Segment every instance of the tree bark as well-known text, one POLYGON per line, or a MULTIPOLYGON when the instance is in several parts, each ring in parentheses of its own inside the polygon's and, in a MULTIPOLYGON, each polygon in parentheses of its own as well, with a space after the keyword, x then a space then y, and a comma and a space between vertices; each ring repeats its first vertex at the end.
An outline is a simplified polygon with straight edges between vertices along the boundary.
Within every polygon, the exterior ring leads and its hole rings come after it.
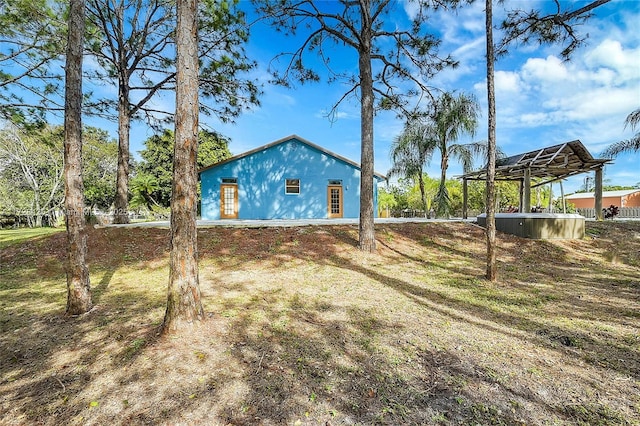
POLYGON ((467 219, 468 217, 468 181, 467 179, 463 179, 463 200, 462 215, 463 219, 467 219))
POLYGON ((428 217, 427 207, 426 194, 424 180, 422 172, 420 172, 418 176, 419 180, 419 187, 421 196, 421 200, 423 208, 424 213, 424 217, 428 217))
POLYGON ((176 30, 177 72, 175 129, 174 168, 171 203, 171 238, 170 271, 167 305, 162 332, 166 333, 186 327, 204 319, 204 315, 199 287, 196 219, 197 197, 197 143, 199 106, 198 93, 197 0, 178 0, 176 5, 177 9, 177 26, 176 30))
POLYGON ((361 43, 359 49, 359 65, 361 100, 361 154, 360 199, 359 238, 359 248, 366 252, 375 252, 376 248, 374 221, 373 193, 374 163, 373 129, 374 109, 373 81, 371 59, 371 46, 372 40, 370 16, 368 14, 369 8, 362 6, 362 20, 361 43))
POLYGON ((128 191, 129 159, 130 155, 129 150, 130 122, 128 76, 122 74, 119 79, 118 114, 118 159, 116 183, 116 194, 114 204, 114 223, 119 224, 129 223, 128 208, 128 191))
POLYGON ((37 186, 34 191, 34 204, 35 226, 38 227, 42 227, 42 215, 40 201, 39 189, 37 186))
POLYGON ((66 267, 67 283, 67 298, 66 315, 77 315, 89 311, 92 307, 89 273, 86 262, 87 248, 87 240, 85 228, 82 170, 82 129, 81 118, 82 96, 82 60, 85 23, 84 18, 85 0, 71 0, 68 20, 69 25, 65 75, 66 82, 65 91, 65 113, 64 128, 65 132, 64 151, 65 199, 67 238, 67 263, 66 267))
POLYGON ((488 153, 486 191, 487 202, 486 225, 487 256, 486 275, 487 280, 496 282, 497 276, 496 253, 495 201, 495 178, 496 156, 496 121, 495 100, 494 71, 495 56, 494 49, 492 27, 492 0, 486 0, 486 24, 487 78, 488 114, 488 153))
POLYGON ((594 198, 595 216, 597 221, 600 221, 604 220, 603 207, 603 199, 602 195, 603 191, 603 171, 602 167, 595 169, 595 179, 594 198))
POLYGON ((448 219, 450 215, 450 209, 448 197, 448 191, 446 187, 446 176, 448 168, 448 163, 449 155, 446 146, 446 140, 441 143, 442 149, 441 174, 439 184, 438 193, 439 193, 437 210, 437 217, 443 217, 448 219))
POLYGON ((441 165, 441 169, 440 184, 442 185, 446 185, 446 178, 448 167, 448 163, 449 157, 445 150, 442 157, 441 165))
POLYGON ((612 0, 597 0, 590 3, 585 6, 574 11, 560 16, 560 19, 565 22, 570 20, 581 15, 589 13, 592 10, 598 7, 611 1, 612 0))

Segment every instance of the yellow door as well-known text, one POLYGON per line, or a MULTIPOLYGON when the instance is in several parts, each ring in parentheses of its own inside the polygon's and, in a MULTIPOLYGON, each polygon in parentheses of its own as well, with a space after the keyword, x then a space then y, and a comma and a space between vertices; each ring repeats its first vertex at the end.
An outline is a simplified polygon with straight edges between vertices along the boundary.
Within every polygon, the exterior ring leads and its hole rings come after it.
POLYGON ((328 218, 343 218, 343 197, 342 186, 335 185, 329 185, 328 188, 328 218))
POLYGON ((237 219, 238 215, 238 198, 237 196, 238 192, 237 185, 228 184, 228 185, 223 184, 220 186, 221 202, 221 210, 220 215, 221 219, 237 219))

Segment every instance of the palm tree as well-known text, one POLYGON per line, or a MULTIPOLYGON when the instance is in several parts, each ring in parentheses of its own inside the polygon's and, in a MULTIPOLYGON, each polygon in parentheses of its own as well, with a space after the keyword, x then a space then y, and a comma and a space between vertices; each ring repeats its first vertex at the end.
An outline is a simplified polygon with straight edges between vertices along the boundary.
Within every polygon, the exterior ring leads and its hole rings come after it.
POLYGON ((419 185, 423 210, 426 216, 427 210, 427 204, 423 172, 424 167, 430 162, 436 145, 436 141, 433 126, 428 125, 417 120, 408 121, 402 133, 393 140, 390 155, 393 166, 387 174, 391 176, 396 175, 401 175, 408 178, 417 178, 419 185))
MULTIPOLYGON (((613 158, 622 153, 629 152, 636 152, 640 151, 640 132, 638 132, 630 139, 617 142, 610 145, 602 154, 605 157, 613 158)), ((639 125, 640 127, 640 109, 637 109, 628 115, 625 121, 625 130, 628 125, 634 132, 639 125)))
POLYGON ((153 193, 157 191, 160 187, 156 178, 157 177, 143 173, 136 176, 130 183, 131 191, 133 195, 130 203, 133 207, 146 206, 149 211, 153 211, 153 206, 159 206, 158 202, 153 197, 153 193))
POLYGON ((450 93, 444 93, 434 102, 430 116, 433 123, 436 140, 436 148, 441 154, 441 172, 439 188, 435 199, 436 205, 436 213, 438 217, 448 217, 450 213, 450 198, 445 184, 448 166, 451 159, 457 159, 462 165, 465 173, 472 170, 474 156, 486 154, 487 146, 485 142, 475 142, 467 144, 454 144, 465 132, 474 137, 478 124, 478 119, 480 112, 480 108, 474 96, 462 94, 455 96, 450 93))

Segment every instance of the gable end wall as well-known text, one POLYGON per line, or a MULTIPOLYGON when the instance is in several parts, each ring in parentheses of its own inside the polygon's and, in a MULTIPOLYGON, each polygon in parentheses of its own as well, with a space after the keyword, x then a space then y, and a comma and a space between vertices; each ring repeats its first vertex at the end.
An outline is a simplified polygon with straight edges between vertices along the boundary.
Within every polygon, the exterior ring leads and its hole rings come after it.
MULTIPOLYGON (((360 171, 352 165, 329 155, 295 139, 292 139, 254 153, 206 170, 201 173, 202 200, 201 205, 201 215, 204 220, 220 220, 220 186, 222 178, 236 178, 238 187, 238 219, 272 219, 327 218, 327 187, 330 180, 342 180, 343 194, 343 218, 359 218, 360 171), (285 194, 284 179, 300 179, 300 195, 285 194)), ((374 178, 374 212, 377 212, 377 182, 374 178)))

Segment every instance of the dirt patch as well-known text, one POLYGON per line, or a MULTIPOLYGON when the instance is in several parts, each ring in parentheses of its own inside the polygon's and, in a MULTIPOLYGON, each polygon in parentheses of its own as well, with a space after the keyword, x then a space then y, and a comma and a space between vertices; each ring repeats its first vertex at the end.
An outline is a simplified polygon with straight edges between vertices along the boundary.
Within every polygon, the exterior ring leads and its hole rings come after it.
POLYGON ((587 222, 587 237, 576 241, 535 241, 499 234, 499 282, 485 282, 485 242, 483 229, 464 223, 393 224, 376 226, 378 253, 366 254, 357 251, 357 226, 246 229, 212 228, 199 230, 200 282, 208 320, 187 333, 159 339, 157 332, 163 316, 168 274, 168 229, 91 229, 89 235, 90 269, 96 308, 85 316, 65 319, 64 233, 9 245, 0 250, 0 424, 204 424, 208 425, 355 424, 638 424, 640 413, 640 222, 587 222))

